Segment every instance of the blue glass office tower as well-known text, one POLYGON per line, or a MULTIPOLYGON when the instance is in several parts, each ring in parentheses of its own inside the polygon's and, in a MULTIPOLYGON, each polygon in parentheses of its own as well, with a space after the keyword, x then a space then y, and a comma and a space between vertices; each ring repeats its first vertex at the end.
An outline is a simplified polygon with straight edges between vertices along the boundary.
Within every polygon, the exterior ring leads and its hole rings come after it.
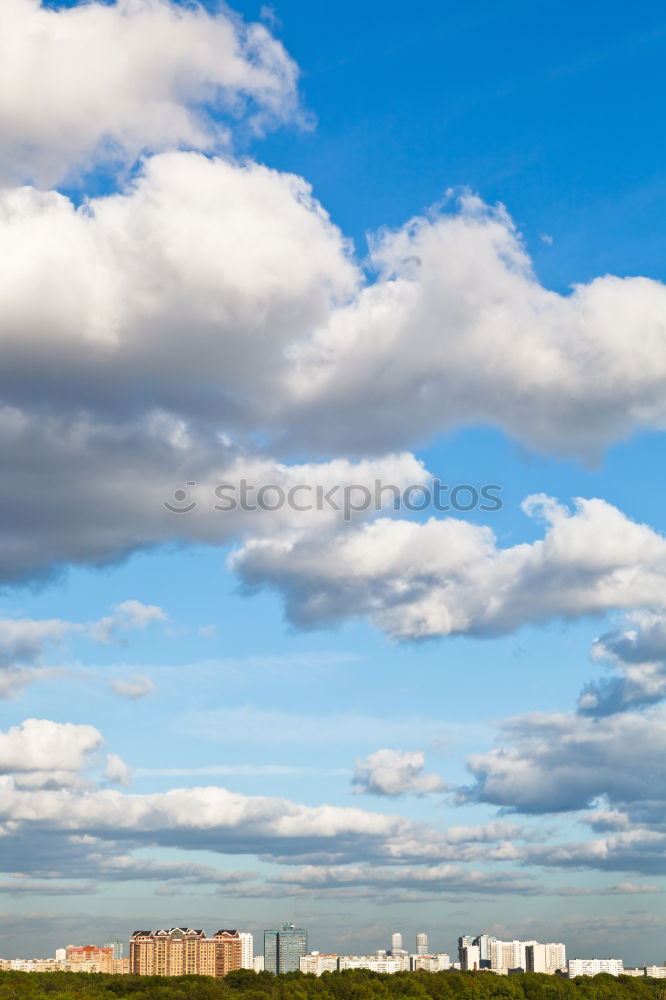
POLYGON ((292 924, 284 924, 282 928, 265 930, 264 935, 264 970, 277 974, 300 970, 300 957, 307 955, 308 950, 307 931, 301 928, 297 928, 292 924))

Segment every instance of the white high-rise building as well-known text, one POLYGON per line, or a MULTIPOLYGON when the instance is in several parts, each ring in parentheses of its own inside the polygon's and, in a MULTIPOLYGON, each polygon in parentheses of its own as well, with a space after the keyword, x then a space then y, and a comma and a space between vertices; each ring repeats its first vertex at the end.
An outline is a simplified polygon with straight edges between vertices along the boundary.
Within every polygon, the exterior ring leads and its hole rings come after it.
POLYGON ((623 973, 623 961, 620 959, 570 959, 568 963, 568 972, 569 978, 573 978, 577 976, 593 976, 602 973, 618 976, 623 973))
POLYGON ((534 942, 526 945, 525 950, 525 971, 553 974, 557 971, 566 970, 566 952, 565 945, 561 943, 552 943, 542 944, 534 942))
POLYGON ((479 947, 480 961, 480 968, 490 968, 491 964, 491 944, 496 940, 495 936, 484 933, 479 935, 474 939, 473 943, 479 947))
POLYGON ((403 948, 403 939, 401 933, 396 932, 391 935, 391 954, 402 952, 403 948))
POLYGON ((428 936, 425 932, 421 932, 416 934, 416 954, 420 956, 428 954, 428 936))
POLYGON ((256 973, 263 972, 265 968, 264 955, 260 955, 254 956, 253 963, 253 968, 256 973))
POLYGON ((254 969, 253 935, 249 932, 239 932, 239 936, 241 941, 241 968, 250 970, 254 969))
POLYGON ((539 943, 535 941, 522 941, 516 940, 510 941, 491 940, 490 945, 490 968, 494 971, 502 973, 518 969, 526 970, 527 965, 526 954, 526 947, 539 943))
POLYGON ((461 969, 471 971, 480 969, 480 951, 478 945, 469 944, 465 944, 460 947, 459 952, 460 963, 461 969))

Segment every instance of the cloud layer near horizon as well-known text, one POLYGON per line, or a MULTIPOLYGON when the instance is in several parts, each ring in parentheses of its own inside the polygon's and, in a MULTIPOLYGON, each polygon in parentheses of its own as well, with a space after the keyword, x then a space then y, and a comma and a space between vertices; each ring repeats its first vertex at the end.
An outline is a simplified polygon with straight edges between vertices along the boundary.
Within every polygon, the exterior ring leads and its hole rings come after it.
MULTIPOLYGON (((0 735, 0 822, 11 869, 4 891, 24 894, 50 883, 49 893, 94 892, 97 882, 130 878, 164 885, 163 892, 184 892, 190 886, 224 884, 229 895, 270 898, 272 894, 314 895, 325 887, 342 898, 371 898, 382 892, 407 893, 406 899, 435 894, 570 893, 567 887, 545 888, 537 869, 584 866, 606 870, 628 870, 656 874, 662 872, 666 856, 666 831, 644 819, 630 828, 618 812, 604 839, 561 842, 556 829, 499 820, 479 825, 445 826, 352 807, 301 804, 284 798, 246 795, 216 786, 175 788, 148 795, 105 787, 105 779, 124 785, 131 781, 131 768, 115 753, 106 753, 104 771, 100 771, 103 737, 94 727, 30 720, 0 735), (212 852, 221 856, 255 855, 259 870, 236 869, 191 861, 148 860, 140 854, 146 848, 212 852), (491 862, 509 867, 507 871, 485 871, 483 866, 491 862)), ((613 780, 602 769, 585 794, 572 795, 559 807, 577 811, 591 795, 613 795, 613 780)), ((485 783, 486 800, 525 808, 513 788, 485 783)), ((656 891, 654 887, 630 883, 598 890, 631 894, 656 891)), ((550 723, 555 756, 563 726, 550 723)), ((624 804, 638 793, 635 781, 621 791, 624 804)), ((605 823, 601 813, 585 817, 592 830, 605 823)), ((473 758, 470 765, 478 774, 485 765, 473 758)), ((663 802, 665 791, 657 787, 652 798, 663 802)), ((541 797, 534 806, 546 811, 550 807, 541 797)), ((557 780, 540 785, 559 787, 557 780)), ((527 786, 519 770, 517 780, 527 786)), ((510 738, 518 739, 515 725, 510 738)), ((534 755, 534 739, 528 749, 534 755)))

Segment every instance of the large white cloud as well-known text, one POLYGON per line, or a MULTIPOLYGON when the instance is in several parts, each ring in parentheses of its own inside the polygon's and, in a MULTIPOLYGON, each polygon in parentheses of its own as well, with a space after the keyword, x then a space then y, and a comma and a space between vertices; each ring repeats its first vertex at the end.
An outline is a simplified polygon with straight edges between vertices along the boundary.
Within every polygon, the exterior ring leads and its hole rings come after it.
MULTIPOLYGON (((60 194, 25 188, 0 191, 0 252, 7 263, 0 278, 0 401, 0 451, 7 473, 2 486, 5 579, 20 579, 62 563, 101 562, 165 540, 224 541, 251 536, 231 517, 212 523, 166 515, 161 502, 184 482, 220 483, 249 460, 271 480, 276 460, 256 453, 259 447, 278 455, 296 441, 321 455, 361 449, 380 455, 394 441, 413 441, 454 424, 488 420, 543 447, 587 452, 640 426, 661 426, 664 348, 660 317, 664 288, 656 282, 603 279, 566 299, 537 284, 509 219, 466 198, 459 213, 417 221, 382 241, 375 255, 383 270, 376 284, 366 288, 346 242, 301 179, 257 166, 173 151, 150 158, 124 192, 76 207, 60 194)), ((572 598, 542 579, 543 600, 513 588, 513 611, 501 594, 514 562, 524 579, 538 573, 542 545, 497 552, 490 531, 449 520, 419 525, 390 521, 333 538, 307 537, 306 522, 284 542, 284 522, 274 516, 258 534, 275 534, 272 544, 245 547, 236 563, 246 582, 270 581, 286 590, 302 624, 345 617, 347 604, 399 635, 509 629, 524 620, 579 613, 585 562, 570 559, 572 598), (478 623, 476 584, 467 571, 495 590, 478 623), (340 576, 350 558, 360 559, 348 594, 340 576), (325 546, 331 547, 329 579, 317 578, 325 546), (406 550, 422 551, 419 566, 406 550), (298 588, 315 591, 303 601, 298 588)), ((621 559, 585 609, 639 605, 638 596, 622 597, 621 559)), ((592 539, 610 513, 590 504, 570 523, 592 539)), ((393 459, 374 465, 389 476, 393 459)))
POLYGON ((118 0, 112 3, 90 2, 55 11, 38 0, 3 0, 0 12, 0 172, 10 176, 52 182, 99 159, 132 162, 141 151, 183 146, 208 150, 228 141, 229 126, 219 121, 218 112, 225 113, 227 124, 245 112, 254 131, 271 121, 296 116, 296 66, 279 44, 261 24, 247 25, 222 7, 213 15, 196 3, 184 5, 166 0, 118 0))
POLYGON ((314 626, 364 616, 399 639, 464 633, 492 635, 509 632, 527 623, 539 623, 555 617, 572 618, 616 608, 663 606, 666 580, 666 539, 646 525, 635 523, 614 507, 599 499, 577 500, 573 513, 549 498, 537 495, 524 501, 524 510, 545 520, 546 534, 538 541, 500 548, 491 529, 451 518, 420 523, 385 518, 342 532, 305 533, 290 540, 253 539, 232 557, 232 565, 248 584, 272 586, 283 594, 290 619, 299 625, 314 626))
POLYGON ((347 244, 302 179, 250 163, 239 164, 185 152, 154 156, 121 195, 90 200, 77 210, 65 196, 23 188, 0 193, 0 251, 7 262, 0 284, 0 326, 5 362, 0 383, 2 399, 18 408, 39 404, 43 411, 142 416, 156 408, 223 428, 261 429, 278 442, 285 431, 302 444, 334 455, 349 449, 377 453, 411 444, 453 426, 489 422, 542 449, 588 455, 637 429, 663 427, 666 419, 666 288, 653 280, 603 277, 565 297, 544 289, 530 271, 529 260, 507 216, 464 197, 459 211, 416 220, 400 232, 385 236, 375 250, 379 279, 366 288, 347 244))
POLYGON ((364 290, 296 351, 292 387, 298 405, 293 420, 295 435, 336 447, 379 449, 418 440, 449 427, 490 423, 538 449, 586 456, 595 455, 609 443, 641 429, 666 427, 666 286, 644 278, 598 277, 588 285, 577 285, 568 296, 545 289, 533 273, 530 260, 509 216, 503 209, 491 210, 474 196, 462 196, 456 210, 413 219, 399 231, 382 233, 374 244, 372 257, 380 279, 364 290))
MULTIPOLYGON (((240 165, 185 152, 153 157, 123 195, 93 200, 78 209, 63 195, 26 188, 0 190, 0 252, 5 263, 0 281, 0 340, 5 361, 0 378, 0 452, 7 474, 3 479, 3 577, 10 580, 45 571, 56 564, 113 560, 136 548, 173 540, 228 540, 239 527, 232 517, 216 516, 202 533, 200 519, 178 520, 161 505, 188 479, 209 485, 207 504, 212 511, 215 485, 246 475, 259 486, 291 476, 275 460, 256 454, 256 443, 232 443, 226 431, 261 430, 280 404, 288 345, 326 317, 337 300, 351 295, 359 279, 344 241, 301 179, 252 164, 240 165)), ((345 478, 344 462, 328 464, 327 482, 345 478)), ((302 469, 294 472, 290 485, 298 483, 302 469)))
POLYGON ((243 165, 184 152, 152 157, 124 194, 90 200, 77 208, 63 195, 26 188, 0 190, 0 251, 4 264, 0 280, 0 338, 4 361, 0 381, 0 398, 20 410, 34 408, 51 415, 86 414, 90 420, 112 419, 121 423, 159 410, 212 423, 217 433, 235 426, 258 428, 273 415, 281 397, 287 346, 303 337, 328 316, 337 299, 350 295, 359 279, 342 236, 316 202, 304 180, 251 163, 243 165))
POLYGON ((99 731, 92 726, 56 723, 49 720, 29 719, 5 732, 0 731, 0 774, 13 776, 12 781, 20 786, 55 787, 78 783, 79 774, 91 761, 91 755, 101 747, 103 739, 99 731))

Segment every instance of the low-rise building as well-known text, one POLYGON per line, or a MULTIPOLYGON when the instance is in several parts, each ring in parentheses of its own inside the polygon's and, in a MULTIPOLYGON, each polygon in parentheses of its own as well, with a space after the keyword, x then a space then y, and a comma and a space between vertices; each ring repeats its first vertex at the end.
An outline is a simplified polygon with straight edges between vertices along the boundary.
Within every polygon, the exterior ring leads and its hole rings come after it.
POLYGON ((340 955, 336 954, 323 954, 316 951, 300 958, 300 971, 307 974, 313 974, 319 976, 324 972, 338 971, 340 955))
POLYGON ((447 953, 438 953, 440 954, 420 955, 419 954, 410 956, 411 960, 410 966, 412 971, 418 971, 435 972, 446 971, 451 968, 450 957, 447 953))
POLYGON ((623 973, 623 961, 620 959, 600 959, 595 958, 591 959, 570 959, 568 963, 568 974, 569 978, 574 978, 578 976, 593 976, 603 973, 617 976, 623 973))
POLYGON ((392 974, 404 971, 409 971, 410 965, 409 955, 402 955, 390 956, 385 953, 379 955, 347 956, 339 956, 339 968, 341 972, 347 969, 366 969, 385 974, 392 974))

